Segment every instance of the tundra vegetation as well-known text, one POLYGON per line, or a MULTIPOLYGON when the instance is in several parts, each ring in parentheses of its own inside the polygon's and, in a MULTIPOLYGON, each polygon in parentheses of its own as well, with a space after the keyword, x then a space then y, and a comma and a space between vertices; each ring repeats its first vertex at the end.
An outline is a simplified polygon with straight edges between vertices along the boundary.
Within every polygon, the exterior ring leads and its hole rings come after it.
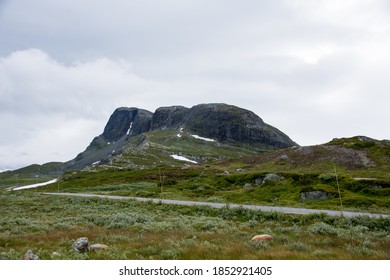
POLYGON ((138 202, 130 200, 123 201, 106 199, 50 196, 32 192, 3 192, 0 197, 2 214, 0 220, 0 259, 20 259, 29 249, 42 259, 390 259, 390 219, 371 219, 366 217, 350 218, 315 215, 300 216, 227 207, 220 209, 205 207, 190 207, 138 202), (77 253, 72 250, 72 243, 81 236, 85 236, 95 243, 107 244, 108 250, 77 253), (250 241, 257 234, 266 234, 272 236, 272 240, 258 241, 250 241))
POLYGON ((30 250, 41 259, 390 259, 390 218, 371 219, 365 216, 356 218, 334 217, 323 215, 309 215, 305 216, 256 211, 240 208, 229 208, 229 203, 281 206, 341 210, 390 214, 390 150, 388 141, 363 141, 359 138, 337 139, 325 145, 306 147, 294 147, 261 153, 257 151, 248 154, 246 148, 235 151, 229 147, 218 146, 214 143, 183 136, 178 138, 175 133, 149 133, 141 142, 148 150, 125 149, 112 156, 106 163, 88 167, 78 171, 69 171, 60 175, 55 172, 61 164, 53 163, 0 174, 0 259, 19 259, 30 250), (42 192, 69 192, 219 202, 228 204, 225 208, 195 207, 136 202, 132 200, 121 201, 96 198, 64 197, 43 195, 42 192), (73 241, 81 237, 87 237, 92 243, 108 245, 106 250, 77 253, 72 250, 73 241), (34 189, 18 191, 5 191, 17 183, 25 185, 47 180, 59 176, 59 182, 34 189), (190 164, 172 159, 169 155, 185 151, 187 156, 194 150, 204 156, 195 159, 200 164, 190 164), (167 160, 161 165, 156 160, 163 149, 167 160), (270 235, 272 239, 250 241, 256 235, 270 235), (36 178, 37 170, 41 172, 36 178))

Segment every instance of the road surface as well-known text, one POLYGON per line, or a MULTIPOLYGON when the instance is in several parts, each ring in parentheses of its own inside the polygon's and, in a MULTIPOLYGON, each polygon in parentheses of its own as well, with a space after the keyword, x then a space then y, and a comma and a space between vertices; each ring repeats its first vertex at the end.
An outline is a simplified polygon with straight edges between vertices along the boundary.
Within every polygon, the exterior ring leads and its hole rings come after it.
POLYGON ((121 199, 119 200, 128 199, 135 200, 143 202, 149 202, 169 204, 175 205, 194 206, 207 206, 217 208, 229 207, 232 208, 237 208, 241 207, 245 209, 257 210, 274 212, 278 212, 290 214, 299 214, 303 215, 312 214, 319 214, 323 213, 332 216, 356 217, 359 216, 367 216, 371 218, 390 218, 390 215, 356 212, 345 211, 323 210, 316 209, 298 208, 287 207, 267 206, 250 205, 232 204, 217 203, 207 202, 189 201, 177 200, 161 199, 145 198, 136 197, 120 196, 104 195, 81 193, 42 193, 48 195, 72 196, 81 197, 93 197, 109 199, 121 199))

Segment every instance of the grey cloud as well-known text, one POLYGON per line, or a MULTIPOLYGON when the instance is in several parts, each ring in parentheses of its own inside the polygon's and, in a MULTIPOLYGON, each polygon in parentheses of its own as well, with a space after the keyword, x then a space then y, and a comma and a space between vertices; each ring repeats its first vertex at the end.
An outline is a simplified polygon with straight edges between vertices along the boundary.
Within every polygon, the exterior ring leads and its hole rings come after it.
MULTIPOLYGON (((16 152, 35 150, 24 162, 44 161, 58 152, 58 159, 67 160, 83 149, 95 135, 99 134, 112 111, 118 106, 138 106, 152 111, 158 107, 174 104, 188 106, 208 102, 225 102, 250 109, 289 135, 300 144, 313 144, 327 141, 331 138, 361 134, 379 138, 388 138, 390 134, 386 121, 390 118, 386 104, 390 103, 386 89, 390 87, 388 78, 390 21, 387 1, 332 1, 326 0, 310 1, 292 0, 262 1, 253 0, 235 1, 178 0, 158 1, 74 1, 0 1, 0 116, 2 120, 0 128, 5 133, 0 142, 0 153, 5 154, 8 161, 16 152), (48 141, 52 136, 59 140, 58 146, 48 141)), ((11 164, 20 165, 22 160, 11 164)), ((7 165, 0 161, 0 167, 7 165)))

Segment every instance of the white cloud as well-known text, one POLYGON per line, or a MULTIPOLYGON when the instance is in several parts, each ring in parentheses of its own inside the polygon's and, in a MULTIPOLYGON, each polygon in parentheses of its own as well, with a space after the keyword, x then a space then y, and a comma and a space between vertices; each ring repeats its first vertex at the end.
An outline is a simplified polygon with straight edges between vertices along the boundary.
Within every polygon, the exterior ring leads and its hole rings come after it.
POLYGON ((0 97, 2 101, 0 105, 0 129, 3 135, 0 141, 0 152, 6 156, 3 165, 13 166, 24 161, 27 162, 57 160, 62 161, 71 159, 70 155, 83 150, 93 137, 100 134, 107 118, 115 108, 127 104, 137 107, 141 96, 148 93, 148 83, 132 74, 130 65, 120 60, 114 61, 103 58, 83 63, 79 62, 69 65, 59 63, 42 51, 35 49, 14 52, 10 56, 0 59, 0 97))

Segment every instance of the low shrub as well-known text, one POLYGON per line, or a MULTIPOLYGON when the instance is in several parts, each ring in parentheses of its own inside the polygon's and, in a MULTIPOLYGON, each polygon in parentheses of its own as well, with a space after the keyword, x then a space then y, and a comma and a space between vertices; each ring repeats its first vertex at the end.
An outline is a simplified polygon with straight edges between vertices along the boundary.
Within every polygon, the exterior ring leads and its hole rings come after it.
POLYGON ((337 230, 332 226, 323 222, 318 222, 312 225, 308 228, 308 232, 314 234, 328 235, 329 234, 334 235, 332 234, 337 234, 337 230))

